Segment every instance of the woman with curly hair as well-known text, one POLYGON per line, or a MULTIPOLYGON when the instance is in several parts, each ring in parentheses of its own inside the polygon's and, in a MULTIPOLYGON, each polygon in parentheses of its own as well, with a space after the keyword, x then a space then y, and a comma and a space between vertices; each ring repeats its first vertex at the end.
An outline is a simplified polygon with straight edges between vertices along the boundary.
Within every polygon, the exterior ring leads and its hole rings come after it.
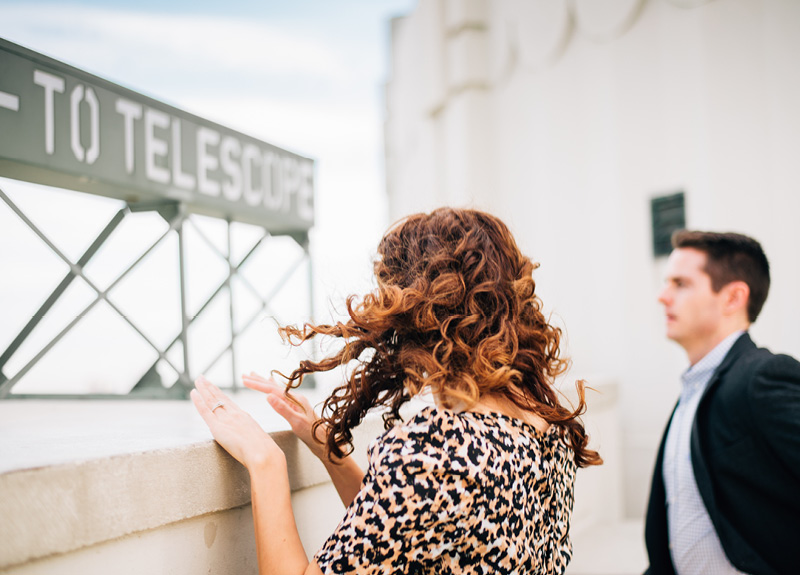
POLYGON ((390 228, 380 242, 375 267, 376 289, 359 299, 352 296, 347 299, 347 322, 282 328, 283 335, 297 345, 318 335, 335 337, 344 343, 338 352, 318 362, 304 360, 289 376, 286 388, 254 374, 243 377, 246 386, 266 393, 270 405, 289 422, 294 432, 325 465, 347 510, 344 519, 310 563, 302 546, 291 509, 286 460, 280 449, 254 420, 205 379, 199 378, 191 397, 218 442, 249 470, 260 574, 315 573, 563 573, 572 554, 568 533, 576 468, 602 463, 598 453, 587 448, 588 438, 579 417, 585 409, 583 383, 577 382, 579 403, 574 410, 561 406, 552 382, 567 366, 559 354, 560 331, 544 317, 531 273, 537 266, 520 252, 508 228, 498 218, 476 210, 443 208, 405 218, 390 228), (346 381, 326 400, 319 419, 305 398, 291 393, 307 374, 341 367, 348 367, 346 381), (369 448, 369 465, 365 474, 352 459, 352 430, 376 407, 381 409, 386 430, 369 448), (436 402, 402 423, 399 409, 413 397, 429 391, 436 402))

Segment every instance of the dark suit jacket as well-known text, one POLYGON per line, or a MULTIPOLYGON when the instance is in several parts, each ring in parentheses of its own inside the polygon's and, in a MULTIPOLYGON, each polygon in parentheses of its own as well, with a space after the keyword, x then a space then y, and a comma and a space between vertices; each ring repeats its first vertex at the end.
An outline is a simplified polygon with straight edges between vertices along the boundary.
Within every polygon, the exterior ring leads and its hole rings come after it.
MULTIPOLYGON (((776 355, 755 345, 747 334, 743 334, 735 343, 713 376, 699 404, 691 434, 691 456, 694 472, 702 498, 728 559, 741 571, 757 575, 800 574, 800 363, 787 355, 776 355)), ((665 490, 662 469, 666 431, 657 456, 646 520, 645 537, 650 563, 648 575, 675 574, 669 551, 665 490)))

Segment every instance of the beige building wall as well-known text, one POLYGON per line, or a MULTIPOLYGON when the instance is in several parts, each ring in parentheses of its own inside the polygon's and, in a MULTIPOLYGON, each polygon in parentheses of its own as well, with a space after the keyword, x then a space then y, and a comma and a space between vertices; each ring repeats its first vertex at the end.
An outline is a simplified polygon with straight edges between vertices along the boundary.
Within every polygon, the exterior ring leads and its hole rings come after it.
POLYGON ((486 208, 508 221, 525 252, 543 265, 535 275, 546 308, 565 326, 574 363, 570 378, 618 382, 622 450, 607 462, 622 469, 625 516, 642 517, 657 443, 679 390, 679 376, 686 363, 680 348, 663 338, 663 319, 656 297, 662 282, 663 259, 652 256, 650 199, 684 190, 688 227, 749 233, 762 241, 773 266, 773 288, 762 315, 752 331, 757 343, 800 357, 800 302, 794 294, 800 281, 800 227, 795 224, 800 208, 800 95, 800 1, 781 0, 420 0, 414 12, 393 22, 391 76, 387 85, 386 150, 390 219, 445 204, 486 208))

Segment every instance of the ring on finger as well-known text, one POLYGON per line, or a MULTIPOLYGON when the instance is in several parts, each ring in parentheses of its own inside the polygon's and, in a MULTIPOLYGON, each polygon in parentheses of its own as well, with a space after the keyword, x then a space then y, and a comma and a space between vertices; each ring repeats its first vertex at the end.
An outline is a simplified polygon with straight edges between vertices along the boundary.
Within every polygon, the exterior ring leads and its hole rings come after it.
POLYGON ((222 401, 218 401, 211 409, 212 414, 217 408, 224 407, 225 403, 222 401))

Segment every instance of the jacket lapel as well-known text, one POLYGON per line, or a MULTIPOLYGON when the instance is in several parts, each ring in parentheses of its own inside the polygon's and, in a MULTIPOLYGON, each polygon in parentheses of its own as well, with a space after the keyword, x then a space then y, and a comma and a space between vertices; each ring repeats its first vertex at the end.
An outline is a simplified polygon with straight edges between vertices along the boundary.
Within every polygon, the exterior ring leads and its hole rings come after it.
POLYGON ((645 539, 650 565, 644 575, 675 575, 669 548, 669 542, 666 506, 666 495, 663 477, 663 461, 667 434, 677 407, 677 402, 671 414, 660 443, 653 474, 645 525, 645 539))
POLYGON ((748 351, 757 348, 746 331, 734 344, 714 373, 701 398, 692 426, 690 443, 691 459, 697 485, 706 508, 713 522, 715 518, 716 507, 713 486, 700 439, 698 421, 706 410, 714 389, 719 385, 724 375, 735 363, 740 357, 748 351))

